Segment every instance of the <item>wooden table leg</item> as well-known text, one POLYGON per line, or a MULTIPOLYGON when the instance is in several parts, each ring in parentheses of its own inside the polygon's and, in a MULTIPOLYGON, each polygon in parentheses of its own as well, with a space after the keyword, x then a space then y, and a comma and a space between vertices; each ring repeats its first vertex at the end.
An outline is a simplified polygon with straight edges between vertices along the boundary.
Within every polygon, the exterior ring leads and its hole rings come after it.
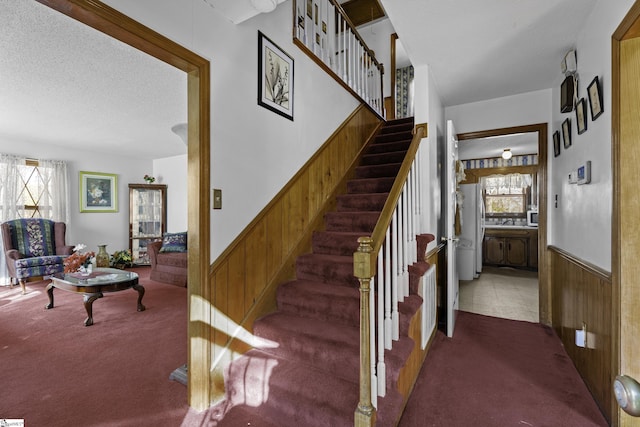
POLYGON ((46 291, 47 292, 49 299, 49 305, 48 303, 45 307, 45 309, 50 309, 54 308, 54 304, 53 289, 54 288, 53 283, 51 283, 47 286, 46 291))
POLYGON ((145 311, 146 307, 142 304, 142 299, 145 293, 145 290, 143 286, 139 284, 135 284, 137 285, 133 285, 133 289, 134 289, 138 292, 137 309, 138 312, 145 311))
POLYGON ((85 326, 89 326, 93 325, 92 310, 92 305, 95 300, 103 297, 103 293, 96 293, 94 294, 84 294, 84 305, 88 316, 84 323, 85 326))

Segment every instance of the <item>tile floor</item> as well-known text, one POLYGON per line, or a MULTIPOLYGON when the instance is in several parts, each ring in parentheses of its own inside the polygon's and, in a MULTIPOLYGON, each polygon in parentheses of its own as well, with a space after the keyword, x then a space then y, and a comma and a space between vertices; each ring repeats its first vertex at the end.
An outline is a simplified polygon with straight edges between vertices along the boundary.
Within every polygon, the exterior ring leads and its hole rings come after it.
POLYGON ((485 267, 479 278, 472 281, 460 281, 459 290, 459 309, 464 311, 508 319, 528 321, 538 323, 539 319, 538 304, 538 281, 537 272, 519 270, 507 267, 485 267))

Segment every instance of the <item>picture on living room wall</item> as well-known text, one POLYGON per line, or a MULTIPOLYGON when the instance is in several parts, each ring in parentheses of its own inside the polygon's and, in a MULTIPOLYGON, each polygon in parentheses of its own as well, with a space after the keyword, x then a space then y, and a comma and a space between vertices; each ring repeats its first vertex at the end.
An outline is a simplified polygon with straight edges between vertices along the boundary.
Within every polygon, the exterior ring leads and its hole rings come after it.
POLYGON ((293 58, 283 51, 262 33, 258 30, 258 43, 259 47, 258 54, 258 104, 293 121, 293 82, 294 62, 293 58))
POLYGON ((584 98, 582 98, 577 102, 575 112, 576 110, 576 115, 577 131, 578 135, 583 134, 587 129, 586 103, 584 98))
POLYGON ((559 131, 555 131, 553 135, 553 139, 554 157, 558 157, 560 154, 561 150, 560 135, 559 131))
POLYGON ((117 200, 117 175, 113 174, 94 172, 80 171, 79 187, 80 212, 87 212, 101 213, 118 212, 117 200))
POLYGON ((593 80, 589 85, 587 90, 588 94, 589 101, 592 121, 595 121, 603 112, 603 98, 598 75, 593 80))

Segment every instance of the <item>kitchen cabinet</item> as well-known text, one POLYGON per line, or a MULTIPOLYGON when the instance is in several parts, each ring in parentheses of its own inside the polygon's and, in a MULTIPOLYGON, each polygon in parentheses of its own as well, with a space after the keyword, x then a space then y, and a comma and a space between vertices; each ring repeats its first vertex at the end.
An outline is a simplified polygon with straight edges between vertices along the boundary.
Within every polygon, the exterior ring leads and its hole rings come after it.
POLYGON ((130 213, 129 230, 129 248, 131 251, 134 265, 148 265, 150 262, 147 247, 148 243, 161 239, 166 231, 166 194, 167 186, 158 184, 129 184, 130 213))
POLYGON ((486 229, 483 244, 483 264, 490 265, 501 265, 522 268, 528 268, 537 269, 537 229, 521 228, 490 228, 486 229))

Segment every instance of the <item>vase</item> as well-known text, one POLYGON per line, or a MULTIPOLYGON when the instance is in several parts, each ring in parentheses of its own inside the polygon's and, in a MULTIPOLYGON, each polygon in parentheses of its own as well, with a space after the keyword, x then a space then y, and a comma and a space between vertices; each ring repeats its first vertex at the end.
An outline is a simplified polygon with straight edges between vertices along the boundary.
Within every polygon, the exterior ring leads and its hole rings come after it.
POLYGON ((106 250, 106 245, 98 245, 98 251, 96 255, 96 267, 109 267, 109 261, 110 257, 106 250))

